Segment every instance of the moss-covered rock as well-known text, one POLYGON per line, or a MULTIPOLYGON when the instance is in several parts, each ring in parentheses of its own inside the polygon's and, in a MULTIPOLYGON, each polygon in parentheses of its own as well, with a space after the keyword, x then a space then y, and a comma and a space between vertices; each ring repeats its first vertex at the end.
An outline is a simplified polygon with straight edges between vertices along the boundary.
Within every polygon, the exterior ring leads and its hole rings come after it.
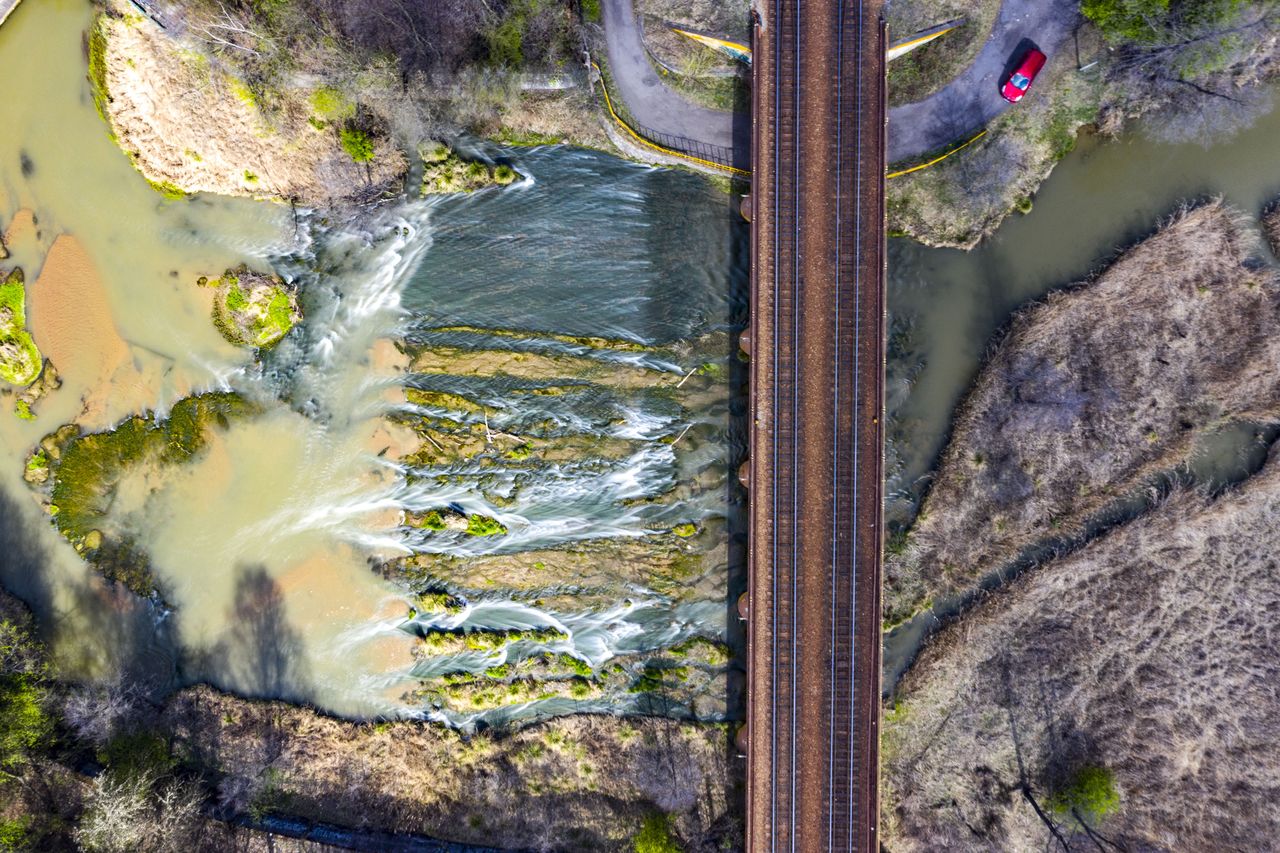
POLYGON ((441 508, 421 512, 407 511, 404 516, 404 523, 409 526, 434 532, 457 531, 472 536, 488 536, 503 535, 508 532, 507 527, 491 517, 478 514, 468 515, 449 508, 441 508))
POLYGON ((132 417, 107 432, 85 433, 73 423, 44 438, 27 463, 26 480, 47 490, 48 510, 61 534, 107 578, 118 581, 139 595, 153 595, 157 588, 145 553, 124 536, 111 532, 110 508, 123 477, 140 466, 149 465, 162 469, 186 463, 202 450, 212 429, 228 427, 230 419, 255 414, 258 408, 232 392, 192 396, 176 403, 166 419, 150 414, 132 417))
POLYGON ((14 268, 0 283, 0 379, 10 384, 25 387, 36 381, 42 370, 42 358, 26 326, 24 277, 21 268, 14 268))
POLYGON ((516 180, 518 173, 508 165, 491 166, 483 161, 464 159, 442 142, 432 142, 421 145, 419 151, 424 167, 421 191, 422 196, 437 194, 468 193, 496 185, 506 186, 516 180))
POLYGON ((215 325, 228 341, 239 346, 250 346, 262 349, 269 349, 285 337, 302 318, 295 289, 276 276, 263 275, 241 267, 212 280, 202 276, 198 282, 201 286, 215 288, 215 294, 212 314, 215 325))

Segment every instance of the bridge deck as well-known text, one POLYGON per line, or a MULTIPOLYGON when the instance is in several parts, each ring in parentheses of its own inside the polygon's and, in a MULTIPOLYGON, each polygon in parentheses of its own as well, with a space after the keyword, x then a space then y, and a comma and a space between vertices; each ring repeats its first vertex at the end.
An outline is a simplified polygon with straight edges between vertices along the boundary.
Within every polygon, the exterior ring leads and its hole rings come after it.
POLYGON ((878 850, 878 755, 880 672, 880 595, 884 317, 885 35, 879 0, 763 0, 754 51, 752 390, 748 754, 748 851, 878 850))

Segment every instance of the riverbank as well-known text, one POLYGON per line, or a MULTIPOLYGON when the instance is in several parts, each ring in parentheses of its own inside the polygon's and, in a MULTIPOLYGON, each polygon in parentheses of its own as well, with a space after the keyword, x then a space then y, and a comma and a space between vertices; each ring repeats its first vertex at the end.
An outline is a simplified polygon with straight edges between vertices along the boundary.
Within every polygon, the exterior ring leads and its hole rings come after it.
POLYGON ((508 145, 575 144, 607 148, 608 139, 586 75, 578 70, 578 24, 567 7, 546 10, 535 27, 519 2, 502 11, 510 21, 486 21, 493 9, 472 20, 475 10, 419 10, 402 30, 388 29, 343 13, 286 1, 261 8, 215 8, 198 0, 186 0, 167 9, 157 25, 123 0, 105 0, 108 10, 89 40, 90 76, 100 108, 123 148, 156 189, 170 197, 198 191, 247 196, 320 207, 369 202, 397 192, 409 166, 407 155, 427 140, 467 135, 491 138, 508 145), (424 48, 418 27, 439 28, 441 40, 455 39, 448 47, 424 48), (487 43, 490 56, 474 55, 480 43, 487 43))
POLYGON ((1028 572, 939 634, 902 682, 884 728, 886 845, 896 851, 972 848, 1038 849, 1054 842, 1046 822, 1051 820, 1069 850, 1097 849, 1068 807, 1075 804, 1099 836, 1122 849, 1265 849, 1280 830, 1273 797, 1280 756, 1271 734, 1280 723, 1273 687, 1280 670, 1280 656, 1271 637, 1280 589, 1271 554, 1280 546, 1280 464, 1274 447, 1265 469, 1237 490, 1212 501, 1191 493, 1176 493, 1155 511, 1108 534, 1076 553, 1028 572), (1078 783, 1089 770, 1102 785, 1089 801, 1100 813, 1091 819, 1078 783))
POLYGON ((1254 225, 1238 212, 1217 201, 1177 214, 1156 233, 1127 251, 1091 283, 1058 293, 1018 315, 984 366, 954 422, 951 439, 913 528, 890 544, 886 567, 885 616, 895 624, 937 600, 972 590, 979 581, 1033 547, 1079 536, 1092 516, 1131 495, 1150 476, 1185 462, 1197 437, 1232 420, 1269 416, 1280 407, 1280 384, 1262 366, 1276 363, 1280 300, 1274 273, 1254 261, 1260 248, 1254 225))
POLYGON ((655 821, 687 851, 712 851, 739 834, 737 758, 726 726, 692 726, 672 720, 582 716, 545 722, 514 733, 488 732, 466 737, 453 730, 420 722, 346 722, 297 705, 240 699, 204 686, 184 689, 155 706, 127 682, 84 687, 51 681, 26 608, 0 591, 0 636, 5 644, 0 690, 6 765, 0 791, 25 782, 0 812, 8 837, 44 850, 74 840, 97 849, 164 850, 179 845, 193 850, 262 849, 264 834, 233 825, 235 820, 283 817, 358 829, 429 836, 478 845, 561 850, 632 850, 632 838, 655 821), (96 778, 75 771, 89 756, 98 764, 96 778))
POLYGON ((289 88, 279 90, 271 101, 262 98, 232 71, 133 12, 128 4, 118 3, 99 16, 89 37, 89 67, 96 100, 118 143, 155 189, 172 198, 196 191, 245 196, 316 206, 332 206, 343 201, 372 199, 398 188, 408 162, 386 135, 355 123, 357 105, 325 102, 322 89, 289 88))
MULTIPOLYGON (((1271 109, 1270 85, 1280 71, 1280 19, 1259 1, 1207 9, 1193 21, 1182 21, 1177 10, 1160 10, 1140 19, 1107 12, 1108 3, 1098 3, 1059 50, 1048 49, 1049 60, 1025 99, 986 124, 986 135, 969 147, 928 168, 890 179, 886 190, 889 231, 932 246, 969 249, 994 232, 1006 215, 1031 210, 1036 191, 1058 162, 1074 147, 1077 133, 1087 126, 1111 138, 1136 125, 1172 142, 1220 140, 1246 127, 1271 109)), ((944 148, 971 138, 984 124, 977 103, 957 102, 932 113, 932 122, 949 130, 944 148)), ((989 74, 980 83, 993 89, 974 97, 994 98, 995 78, 989 74)), ((893 164, 891 172, 932 158, 927 154, 908 162, 893 164)), ((890 133, 911 133, 911 127, 891 125, 890 133)), ((1053 5, 1043 14, 1061 15, 1062 5, 1053 5)), ((935 46, 921 48, 922 56, 935 46)))

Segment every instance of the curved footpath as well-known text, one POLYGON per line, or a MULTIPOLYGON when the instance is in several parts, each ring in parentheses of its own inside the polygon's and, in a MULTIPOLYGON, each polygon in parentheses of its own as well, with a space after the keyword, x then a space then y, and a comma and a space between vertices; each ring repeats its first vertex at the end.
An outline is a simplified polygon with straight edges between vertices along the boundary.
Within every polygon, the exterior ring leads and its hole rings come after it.
POLYGON ((611 77, 618 95, 637 122, 652 130, 733 151, 733 166, 745 170, 750 170, 750 114, 710 109, 695 105, 667 87, 649 62, 631 0, 602 0, 601 5, 611 77))
POLYGON ((936 150, 980 129, 1012 105, 999 94, 1000 80, 1016 58, 1015 53, 1024 39, 1028 39, 1052 58, 1067 42, 1078 19, 1078 3, 1071 0, 1005 0, 987 42, 972 65, 938 92, 920 101, 890 109, 888 115, 888 162, 892 164, 936 150))

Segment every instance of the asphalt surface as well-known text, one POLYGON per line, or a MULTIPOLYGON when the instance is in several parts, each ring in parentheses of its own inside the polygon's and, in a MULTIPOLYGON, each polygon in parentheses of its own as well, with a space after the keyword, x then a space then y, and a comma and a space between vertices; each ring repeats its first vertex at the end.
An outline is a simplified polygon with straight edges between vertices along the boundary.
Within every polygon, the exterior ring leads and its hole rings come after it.
MULTIPOLYGON (((1032 43, 1049 56, 1051 62, 1058 51, 1072 49, 1071 34, 1078 20, 1079 0, 1005 0, 988 40, 972 65, 941 90, 921 101, 889 109, 889 163, 904 161, 941 148, 977 131, 1012 105, 999 94, 999 87, 1011 66, 1032 43)), ((1051 67, 1041 73, 1053 73, 1051 67)))
POLYGON ((749 167, 750 133, 750 114, 709 109, 692 103, 666 86, 649 61, 631 0, 602 0, 601 7, 606 38, 608 62, 617 93, 635 120, 648 129, 734 151, 734 166, 745 169, 749 167))
POLYGON ((752 853, 878 850, 878 765, 881 661, 880 583, 882 540, 884 321, 885 44, 878 0, 761 0, 764 26, 755 41, 752 259, 749 593, 748 606, 747 850, 752 853))

